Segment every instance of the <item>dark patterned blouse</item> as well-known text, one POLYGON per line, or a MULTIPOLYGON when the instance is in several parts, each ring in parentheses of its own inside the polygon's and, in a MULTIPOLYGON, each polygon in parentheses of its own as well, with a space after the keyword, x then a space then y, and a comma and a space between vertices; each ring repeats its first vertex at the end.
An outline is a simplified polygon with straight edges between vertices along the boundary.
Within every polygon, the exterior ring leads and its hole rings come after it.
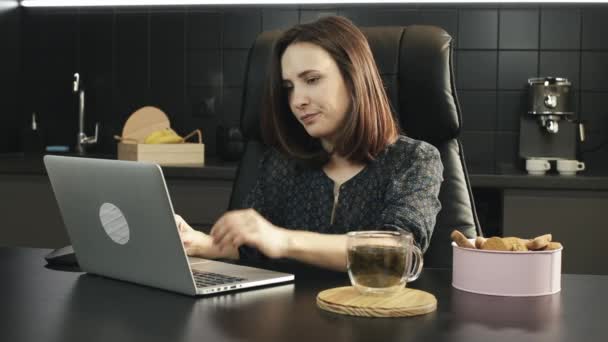
MULTIPOLYGON (((412 232, 418 245, 424 252, 428 247, 438 213, 441 208, 438 195, 442 179, 443 167, 438 150, 430 144, 401 135, 394 144, 390 145, 362 170, 339 187, 336 205, 334 209, 334 182, 320 169, 297 167, 295 162, 274 149, 267 150, 260 161, 260 175, 254 187, 246 197, 243 208, 253 208, 272 223, 283 228, 312 231, 329 234, 344 234, 350 231, 363 230, 376 230, 401 228, 412 232)), ((240 258, 258 258, 261 254, 251 247, 240 247, 240 258)))

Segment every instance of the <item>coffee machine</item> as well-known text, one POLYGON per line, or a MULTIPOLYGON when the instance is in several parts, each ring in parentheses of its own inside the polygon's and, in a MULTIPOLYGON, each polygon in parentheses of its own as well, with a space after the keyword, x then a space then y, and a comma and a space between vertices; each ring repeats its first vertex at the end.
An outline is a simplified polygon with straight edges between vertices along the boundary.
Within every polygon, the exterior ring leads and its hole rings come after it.
POLYGON ((584 131, 582 125, 574 117, 571 101, 571 83, 565 78, 548 77, 530 78, 528 82, 529 88, 528 111, 520 117, 519 157, 526 159, 558 160, 562 159, 573 160, 577 159, 577 153, 578 141, 584 141, 584 131))

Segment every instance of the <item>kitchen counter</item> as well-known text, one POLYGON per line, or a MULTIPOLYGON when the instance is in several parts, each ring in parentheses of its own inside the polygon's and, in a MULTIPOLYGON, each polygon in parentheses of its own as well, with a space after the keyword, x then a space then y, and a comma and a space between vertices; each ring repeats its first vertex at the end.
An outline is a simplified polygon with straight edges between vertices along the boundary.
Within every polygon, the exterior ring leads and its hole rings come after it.
MULTIPOLYGON (((186 166, 175 167, 171 166, 162 167, 164 176, 169 179, 177 179, 181 178, 188 179, 202 179, 225 180, 232 181, 236 174, 237 162, 224 162, 218 159, 208 158, 204 167, 194 166, 190 167, 186 166)), ((19 153, 12 153, 8 154, 0 154, 0 175, 6 174, 21 175, 45 175, 46 173, 41 156, 30 156, 19 153)), ((92 154, 85 157, 108 159, 115 159, 117 155, 107 154, 92 154)))
MULTIPOLYGON (((525 173, 497 174, 470 174, 471 185, 476 188, 523 189, 550 189, 603 191, 608 190, 608 175, 596 175, 585 173, 570 177, 550 173, 544 176, 531 176, 525 173)), ((192 179, 223 180, 232 181, 236 175, 237 162, 224 162, 218 159, 208 158, 205 167, 162 167, 165 176, 169 179, 192 179)), ((0 154, 0 174, 39 175, 45 175, 44 165, 40 156, 27 156, 20 153, 0 154)), ((104 158, 115 159, 116 155, 106 154, 98 154, 89 156, 95 158, 104 158)))
POLYGON ((581 190, 604 191, 608 190, 608 175, 591 175, 581 174, 574 176, 562 176, 558 174, 549 174, 542 176, 533 176, 522 172, 518 174, 474 174, 470 175, 471 184, 475 188, 490 188, 513 189, 541 189, 564 190, 581 190))

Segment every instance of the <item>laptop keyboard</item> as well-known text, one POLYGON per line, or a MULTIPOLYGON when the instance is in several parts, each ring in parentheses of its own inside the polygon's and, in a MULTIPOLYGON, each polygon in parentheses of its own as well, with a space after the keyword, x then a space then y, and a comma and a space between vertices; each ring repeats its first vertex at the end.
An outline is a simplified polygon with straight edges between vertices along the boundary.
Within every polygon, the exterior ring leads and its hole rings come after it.
POLYGON ((206 287, 210 286, 223 285, 235 283, 246 280, 245 278, 241 278, 235 277, 209 272, 205 272, 197 271, 193 270, 193 276, 197 287, 206 287))

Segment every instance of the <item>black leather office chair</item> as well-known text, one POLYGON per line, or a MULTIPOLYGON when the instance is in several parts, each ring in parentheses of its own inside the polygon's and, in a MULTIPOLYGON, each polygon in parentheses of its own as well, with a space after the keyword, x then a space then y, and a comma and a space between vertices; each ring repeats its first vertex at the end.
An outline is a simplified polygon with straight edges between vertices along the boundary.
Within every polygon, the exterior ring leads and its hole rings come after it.
MULTIPOLYGON (((417 25, 405 27, 383 27, 361 28, 368 39, 396 115, 405 134, 411 137, 429 142, 439 149, 444 167, 444 177, 439 196, 443 208, 438 215, 430 246, 425 255, 425 265, 433 267, 451 267, 452 253, 449 235, 453 229, 458 229, 470 238, 482 233, 475 210, 461 145, 458 139, 462 119, 455 88, 452 63, 452 37, 439 27, 417 25)), ((264 91, 265 79, 272 46, 281 31, 261 32, 250 51, 241 112, 241 125, 246 141, 245 150, 237 172, 230 202, 230 209, 237 208, 253 185, 257 177, 258 160, 265 149, 261 139, 260 121, 261 99, 264 91)))

